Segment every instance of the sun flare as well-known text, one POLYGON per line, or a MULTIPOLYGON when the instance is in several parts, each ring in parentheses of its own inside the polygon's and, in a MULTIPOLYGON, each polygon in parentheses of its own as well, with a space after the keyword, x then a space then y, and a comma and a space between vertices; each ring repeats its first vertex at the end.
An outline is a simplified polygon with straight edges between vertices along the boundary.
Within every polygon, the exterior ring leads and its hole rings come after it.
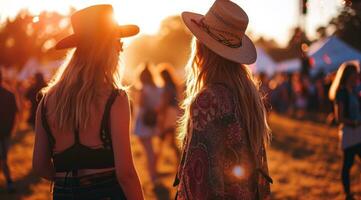
MULTIPOLYGON (((30 0, 26 1, 20 0, 0 0, 0 21, 4 21, 8 17, 15 16, 19 10, 28 9, 32 14, 37 14, 43 11, 56 11, 66 15, 71 8, 79 9, 96 4, 112 4, 115 10, 115 17, 119 24, 137 24, 141 29, 141 34, 153 34, 157 33, 161 21, 168 16, 173 15, 177 15, 186 10, 201 13, 205 13, 212 1, 208 0, 167 0, 155 0, 151 1, 145 0, 125 0, 121 1, 113 0, 64 0, 60 1, 56 0, 30 0)), ((270 39, 274 39, 278 42, 283 45, 287 43, 293 27, 297 26, 298 22, 298 0, 287 1, 283 0, 262 1, 232 0, 244 8, 249 15, 250 21, 250 30, 255 37, 262 36, 270 39), (272 12, 277 9, 279 12, 272 12)), ((332 17, 336 15, 339 9, 342 5, 342 1, 338 0, 328 0, 326 5, 324 0, 309 0, 310 7, 306 25, 308 34, 313 38, 316 34, 316 28, 327 23, 332 17)))

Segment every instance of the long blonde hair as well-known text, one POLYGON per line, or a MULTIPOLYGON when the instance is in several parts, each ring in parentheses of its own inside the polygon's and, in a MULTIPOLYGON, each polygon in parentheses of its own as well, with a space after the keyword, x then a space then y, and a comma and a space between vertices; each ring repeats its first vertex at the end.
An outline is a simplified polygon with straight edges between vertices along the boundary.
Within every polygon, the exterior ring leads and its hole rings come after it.
POLYGON ((266 118, 265 108, 260 94, 258 90, 258 86, 253 78, 251 73, 245 66, 226 59, 218 55, 209 49, 204 45, 195 39, 194 38, 192 55, 186 68, 186 86, 187 84, 185 98, 181 105, 184 110, 184 114, 180 120, 180 125, 178 130, 180 139, 183 139, 187 133, 188 123, 190 119, 190 107, 199 92, 210 84, 217 82, 222 82, 228 86, 234 93, 233 99, 236 103, 235 108, 237 118, 248 136, 252 150, 258 155, 263 145, 269 142, 270 138, 270 130, 266 118))
POLYGON ((70 56, 69 62, 65 64, 61 70, 59 70, 47 87, 42 90, 43 93, 48 93, 54 96, 55 105, 54 116, 55 127, 62 131, 70 131, 77 127, 80 129, 84 129, 89 125, 92 104, 97 101, 97 97, 100 91, 107 89, 125 89, 122 85, 122 71, 118 64, 119 60, 119 54, 115 42, 115 38, 105 36, 101 41, 82 42, 70 56))

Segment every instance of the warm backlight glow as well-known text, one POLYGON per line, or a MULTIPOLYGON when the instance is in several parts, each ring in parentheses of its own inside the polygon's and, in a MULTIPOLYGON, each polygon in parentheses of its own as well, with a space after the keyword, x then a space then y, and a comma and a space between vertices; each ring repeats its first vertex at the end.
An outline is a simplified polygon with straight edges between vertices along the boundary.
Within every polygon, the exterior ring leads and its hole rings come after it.
MULTIPOLYGON (((4 21, 9 16, 15 16, 21 9, 27 9, 32 13, 37 14, 44 10, 51 11, 57 11, 64 14, 68 12, 71 7, 79 9, 96 4, 112 4, 115 10, 115 17, 119 24, 135 24, 139 25, 143 34, 152 34, 157 33, 161 20, 170 15, 175 15, 179 14, 183 11, 191 11, 205 14, 214 0, 125 0, 61 0, 25 0, 0 0, 0 21, 4 21)), ((254 36, 263 36, 267 38, 273 38, 281 44, 286 44, 291 33, 290 32, 299 22, 299 0, 274 0, 270 1, 258 0, 232 0, 243 7, 248 14, 250 19, 249 29, 254 36)), ((309 0, 309 9, 308 16, 306 20, 306 28, 310 36, 315 36, 317 27, 328 23, 331 17, 336 15, 339 9, 342 5, 342 1, 338 0, 309 0)))

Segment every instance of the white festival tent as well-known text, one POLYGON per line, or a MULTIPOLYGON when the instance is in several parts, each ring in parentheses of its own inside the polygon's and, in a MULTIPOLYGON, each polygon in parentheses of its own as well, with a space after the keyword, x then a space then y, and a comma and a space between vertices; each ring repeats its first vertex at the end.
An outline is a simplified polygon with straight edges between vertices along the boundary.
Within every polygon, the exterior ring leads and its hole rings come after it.
POLYGON ((53 76, 56 71, 61 65, 63 62, 63 60, 58 60, 52 61, 45 63, 44 64, 39 62, 38 59, 34 58, 30 58, 26 63, 20 72, 17 77, 18 80, 24 80, 28 79, 32 77, 38 72, 42 73, 43 74, 45 79, 48 80, 53 76))
POLYGON ((276 64, 272 58, 260 47, 256 47, 257 54, 257 58, 256 62, 250 65, 249 66, 254 74, 258 73, 263 72, 270 76, 274 74, 276 68, 276 64))
POLYGON ((283 72, 290 73, 298 71, 302 70, 301 69, 301 60, 298 58, 293 58, 295 59, 291 59, 287 60, 277 63, 277 67, 275 71, 278 72, 283 72))
POLYGON ((40 63, 39 63, 38 59, 34 58, 30 58, 25 64, 21 71, 19 73, 17 79, 22 81, 32 77, 34 74, 38 72, 40 67, 40 63))
POLYGON ((330 37, 320 40, 312 44, 309 49, 308 54, 311 60, 312 68, 311 73, 316 74, 319 70, 323 70, 326 72, 330 72, 335 70, 343 63, 347 61, 354 60, 361 61, 361 52, 353 48, 339 39, 335 36, 330 36, 330 37))

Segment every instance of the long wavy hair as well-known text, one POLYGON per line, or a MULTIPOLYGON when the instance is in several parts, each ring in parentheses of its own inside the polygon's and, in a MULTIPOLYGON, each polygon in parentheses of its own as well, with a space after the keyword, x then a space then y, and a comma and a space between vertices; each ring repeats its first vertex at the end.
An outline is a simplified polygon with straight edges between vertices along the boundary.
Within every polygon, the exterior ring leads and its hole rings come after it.
POLYGON ((248 136, 252 150, 258 155, 262 149, 263 145, 268 144, 270 137, 270 130, 266 118, 266 113, 262 98, 257 87, 259 86, 254 80, 252 75, 246 66, 233 62, 218 55, 194 38, 193 43, 192 54, 186 69, 186 87, 185 98, 181 105, 184 110, 184 113, 179 122, 179 127, 178 131, 180 139, 183 140, 187 133, 188 123, 190 119, 190 107, 201 90, 211 84, 217 82, 221 82, 225 84, 233 91, 234 91, 233 96, 236 108, 235 109, 237 118, 248 136))
POLYGON ((351 74, 354 74, 358 72, 359 71, 359 67, 356 65, 352 63, 345 63, 341 65, 337 71, 335 78, 332 83, 329 92, 329 99, 332 101, 334 101, 336 97, 339 90, 346 85, 346 82, 349 78, 351 74))
POLYGON ((122 69, 119 64, 119 51, 115 39, 109 35, 98 41, 93 41, 83 42, 68 56, 68 60, 57 73, 53 78, 47 87, 42 90, 44 94, 48 93, 54 96, 55 105, 54 116, 55 127, 62 131, 70 131, 77 127, 80 129, 84 129, 88 126, 90 119, 91 108, 93 104, 97 102, 97 98, 103 89, 126 89, 122 84, 122 69))

